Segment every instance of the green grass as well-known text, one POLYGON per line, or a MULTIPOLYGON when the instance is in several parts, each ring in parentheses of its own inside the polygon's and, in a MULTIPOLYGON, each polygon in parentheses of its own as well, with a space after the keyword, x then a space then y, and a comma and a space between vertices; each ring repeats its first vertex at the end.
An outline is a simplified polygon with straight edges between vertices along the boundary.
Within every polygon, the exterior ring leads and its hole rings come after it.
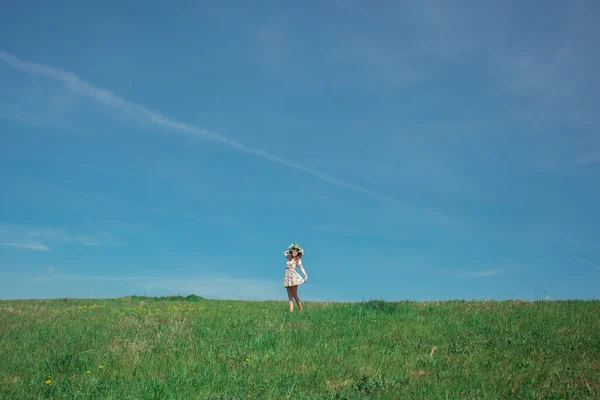
POLYGON ((317 303, 305 302, 305 312, 287 313, 287 302, 255 302, 208 300, 197 297, 148 298, 129 297, 121 299, 94 300, 0 301, 0 399, 70 398, 119 399, 305 399, 537 399, 600 398, 600 301, 490 301, 317 303))

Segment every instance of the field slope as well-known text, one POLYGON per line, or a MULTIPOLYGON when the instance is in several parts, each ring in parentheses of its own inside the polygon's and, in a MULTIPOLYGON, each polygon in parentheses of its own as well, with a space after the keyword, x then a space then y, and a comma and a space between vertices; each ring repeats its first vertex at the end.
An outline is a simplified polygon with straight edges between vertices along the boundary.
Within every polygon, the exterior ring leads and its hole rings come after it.
POLYGON ((306 302, 304 312, 286 312, 287 302, 254 302, 210 300, 191 296, 174 298, 151 298, 133 297, 103 300, 0 301, 0 399, 76 398, 113 399, 344 399, 535 399, 600 398, 600 301, 491 301, 316 303, 306 302))

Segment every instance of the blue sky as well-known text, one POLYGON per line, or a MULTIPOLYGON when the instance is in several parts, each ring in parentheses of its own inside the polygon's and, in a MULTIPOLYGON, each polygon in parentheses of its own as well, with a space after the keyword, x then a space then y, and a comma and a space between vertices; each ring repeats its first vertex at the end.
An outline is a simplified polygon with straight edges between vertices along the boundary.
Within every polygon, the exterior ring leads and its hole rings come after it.
POLYGON ((310 279, 299 291, 303 300, 425 299, 600 298, 600 105, 597 1, 497 1, 492 4, 470 0, 454 6, 442 1, 367 2, 346 0, 325 2, 229 2, 220 6, 203 2, 61 2, 61 6, 25 1, 3 6, 0 22, 0 298, 99 297, 186 294, 232 299, 285 299, 283 250, 296 241, 306 249, 305 265, 310 279))

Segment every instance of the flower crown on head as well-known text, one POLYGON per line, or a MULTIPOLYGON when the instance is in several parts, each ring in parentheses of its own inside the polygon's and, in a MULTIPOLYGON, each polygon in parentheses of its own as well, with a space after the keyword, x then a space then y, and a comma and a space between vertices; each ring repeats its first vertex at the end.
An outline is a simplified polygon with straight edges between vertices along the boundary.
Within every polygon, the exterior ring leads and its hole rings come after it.
POLYGON ((294 243, 289 245, 288 248, 288 252, 291 254, 292 251, 297 251, 300 257, 304 256, 304 251, 298 244, 294 243))

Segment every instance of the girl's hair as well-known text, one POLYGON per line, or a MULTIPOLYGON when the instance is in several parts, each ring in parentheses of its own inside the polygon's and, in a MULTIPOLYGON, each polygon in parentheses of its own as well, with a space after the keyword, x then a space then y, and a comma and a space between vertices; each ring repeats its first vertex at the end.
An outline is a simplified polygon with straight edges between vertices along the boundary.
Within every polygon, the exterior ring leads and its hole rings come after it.
POLYGON ((293 254, 291 254, 295 251, 299 254, 296 256, 300 259, 301 257, 302 259, 303 253, 295 249, 290 251, 289 255, 293 257, 293 254))

